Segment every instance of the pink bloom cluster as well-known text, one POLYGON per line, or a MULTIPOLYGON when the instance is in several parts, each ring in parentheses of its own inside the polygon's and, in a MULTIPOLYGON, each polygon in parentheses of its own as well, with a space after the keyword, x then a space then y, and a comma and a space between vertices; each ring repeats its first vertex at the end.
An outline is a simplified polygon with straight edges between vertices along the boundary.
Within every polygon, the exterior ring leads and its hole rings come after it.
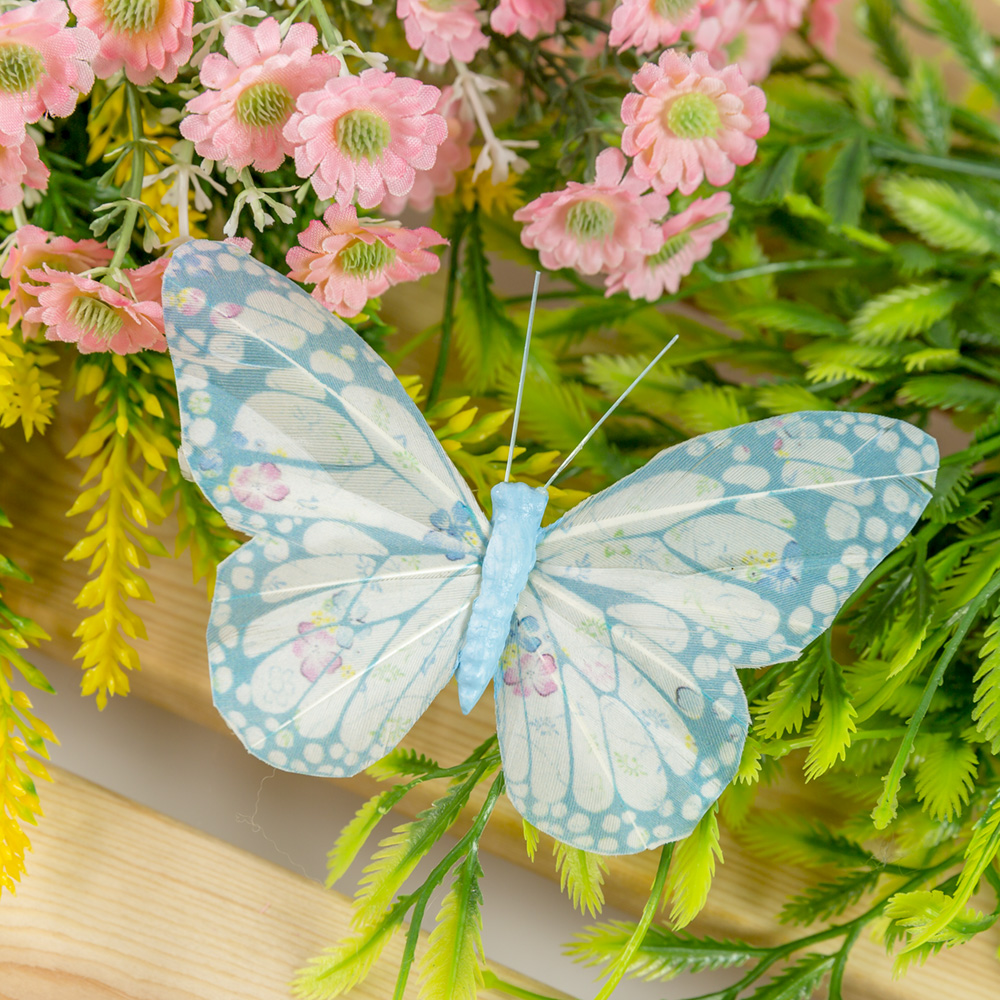
POLYGON ((719 70, 732 62, 739 67, 747 81, 754 82, 765 77, 786 36, 799 28, 808 15, 811 40, 828 54, 833 53, 838 27, 836 7, 840 0, 813 0, 810 10, 810 0, 622 0, 612 14, 609 44, 622 50, 632 48, 641 53, 653 52, 676 43, 685 35, 695 50, 706 52, 712 65, 719 70))
POLYGON ((432 229, 424 227, 411 230, 394 223, 359 220, 354 205, 332 205, 325 212, 323 221, 314 220, 299 237, 300 246, 290 249, 286 256, 292 279, 315 286, 312 295, 339 316, 352 317, 361 311, 368 299, 380 295, 390 286, 436 272, 440 264, 439 258, 427 248, 445 243, 444 239, 432 229))
POLYGON ((769 124, 762 90, 747 83, 736 65, 715 70, 704 52, 690 57, 667 49, 656 63, 647 63, 632 77, 637 93, 626 95, 622 107, 623 133, 621 149, 606 149, 597 156, 595 181, 584 184, 571 182, 559 191, 545 193, 514 213, 515 220, 526 223, 520 237, 525 246, 538 250, 542 265, 549 268, 571 267, 584 274, 605 273, 607 294, 626 290, 632 298, 658 299, 663 293, 676 293, 681 278, 709 253, 712 243, 727 230, 732 211, 728 194, 721 193, 693 201, 681 212, 665 219, 671 194, 691 195, 705 181, 718 187, 732 180, 736 166, 750 163, 756 152, 756 140, 766 133, 769 124), (634 158, 628 168, 625 153, 634 158))
POLYGON ((402 19, 407 42, 413 49, 420 50, 429 62, 442 66, 452 59, 465 63, 469 63, 478 51, 487 47, 488 41, 481 27, 479 0, 397 0, 397 17, 402 19))
POLYGON ((75 241, 63 236, 54 236, 35 226, 20 227, 0 273, 10 284, 0 305, 9 309, 9 323, 20 323, 23 336, 31 339, 44 329, 46 339, 76 343, 81 353, 109 352, 124 354, 144 349, 166 350, 161 300, 163 272, 167 263, 165 256, 145 266, 123 271, 125 281, 119 290, 97 281, 83 272, 109 263, 113 252, 95 240, 75 241))

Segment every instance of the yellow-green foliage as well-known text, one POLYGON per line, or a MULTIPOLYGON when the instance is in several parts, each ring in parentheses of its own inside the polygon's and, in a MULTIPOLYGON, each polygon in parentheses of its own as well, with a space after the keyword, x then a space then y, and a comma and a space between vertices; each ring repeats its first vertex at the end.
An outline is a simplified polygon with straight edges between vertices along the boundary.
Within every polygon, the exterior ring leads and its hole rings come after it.
POLYGON ((26 440, 30 440, 34 432, 42 433, 51 420, 60 385, 59 380, 46 369, 57 360, 58 355, 43 343, 25 342, 3 322, 0 326, 0 428, 10 427, 20 422, 26 440))
POLYGON ((604 858, 581 849, 573 848, 556 841, 553 846, 557 870, 560 876, 560 887, 570 898, 574 907, 584 913, 594 915, 600 912, 604 903, 603 885, 608 863, 604 858))
POLYGON ((160 522, 166 514, 159 492, 151 485, 156 476, 166 471, 166 462, 174 457, 175 447, 153 421, 164 416, 158 396, 149 389, 156 377, 155 368, 166 364, 165 360, 113 357, 81 364, 77 379, 78 395, 93 395, 96 412, 87 431, 69 454, 90 459, 81 484, 86 487, 68 512, 69 516, 90 512, 85 535, 65 557, 71 560, 89 559, 90 579, 76 599, 77 607, 96 610, 84 618, 73 634, 81 640, 78 653, 84 672, 81 688, 84 695, 95 694, 98 706, 103 709, 109 696, 127 694, 129 687, 127 671, 139 668, 138 654, 128 641, 147 636, 141 619, 129 601, 154 599, 140 570, 148 566, 148 555, 167 555, 164 544, 147 530, 150 524, 160 522))
POLYGON ((722 861, 717 815, 719 806, 716 802, 704 815, 689 836, 676 845, 663 899, 671 901, 670 920, 675 929, 686 927, 704 907, 715 873, 717 860, 722 861))

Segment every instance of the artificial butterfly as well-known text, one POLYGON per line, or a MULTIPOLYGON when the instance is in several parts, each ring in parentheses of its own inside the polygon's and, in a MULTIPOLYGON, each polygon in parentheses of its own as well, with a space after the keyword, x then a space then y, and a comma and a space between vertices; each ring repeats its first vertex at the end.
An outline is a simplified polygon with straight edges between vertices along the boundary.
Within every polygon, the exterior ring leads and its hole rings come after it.
POLYGON ((711 433, 660 452, 643 467, 539 530, 545 493, 517 483, 495 486, 492 526, 394 373, 357 335, 293 283, 231 245, 196 240, 175 251, 164 278, 165 319, 181 404, 184 458, 200 488, 232 527, 253 537, 220 566, 207 637, 215 705, 250 752, 281 769, 330 776, 351 776, 392 750, 459 667, 463 709, 493 679, 498 735, 509 797, 522 816, 563 843, 609 855, 635 853, 686 836, 731 779, 738 765, 750 717, 735 666, 758 667, 791 659, 825 628, 868 573, 906 534, 928 502, 939 456, 934 439, 908 423, 880 416, 832 411, 794 414, 711 433))

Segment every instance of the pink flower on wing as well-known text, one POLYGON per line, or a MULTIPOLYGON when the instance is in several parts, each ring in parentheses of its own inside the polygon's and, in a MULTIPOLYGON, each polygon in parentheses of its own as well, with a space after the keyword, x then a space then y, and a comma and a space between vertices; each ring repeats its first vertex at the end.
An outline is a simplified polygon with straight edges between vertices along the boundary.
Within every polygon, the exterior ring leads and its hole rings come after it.
POLYGON ((99 53, 93 63, 94 73, 102 80, 123 69, 127 78, 135 84, 146 85, 158 78, 167 83, 174 82, 178 72, 191 58, 194 3, 190 0, 69 0, 70 6, 79 23, 92 30, 99 39, 99 53))
POLYGON ((621 150, 610 148, 599 153, 596 162, 596 180, 591 183, 570 182, 560 191, 545 193, 514 213, 515 220, 527 223, 521 234, 522 243, 527 247, 538 249, 542 266, 551 269, 571 267, 584 274, 593 274, 625 266, 656 250, 661 241, 653 221, 667 211, 667 198, 654 193, 644 194, 649 185, 630 171, 624 178, 626 162, 621 150))
POLYGON ((771 11, 759 0, 715 0, 704 10, 702 20, 691 36, 693 45, 707 54, 710 63, 717 69, 722 69, 731 63, 738 66, 747 82, 756 82, 766 77, 788 31, 787 18, 793 12, 793 5, 787 5, 782 12, 775 6, 771 11), (782 14, 777 21, 771 14, 782 14))
POLYGON ((703 51, 689 57, 672 49, 662 53, 657 63, 646 63, 631 79, 638 92, 627 95, 622 102, 622 119, 625 125, 622 140, 622 151, 634 157, 633 171, 664 195, 677 190, 689 195, 705 180, 717 187, 731 182, 737 165, 749 164, 756 154, 756 139, 766 134, 769 126, 764 94, 758 87, 748 85, 736 65, 715 71, 703 51))
POLYGON ((376 223, 358 219, 355 206, 334 204, 326 210, 323 221, 315 220, 299 235, 300 246, 289 250, 286 257, 292 279, 315 286, 312 293, 315 298, 340 316, 349 317, 357 315, 369 299, 381 294, 390 286, 436 272, 440 265, 439 257, 425 248, 446 243, 445 239, 428 227, 406 229, 394 223, 376 223))
POLYGON ((281 481, 281 470, 274 463, 264 462, 234 470, 230 483, 233 496, 238 502, 247 508, 258 512, 264 510, 267 502, 279 502, 285 498, 290 491, 288 486, 281 481))
POLYGON ((674 294, 678 289, 681 278, 690 273, 695 263, 707 257, 715 240, 727 231, 733 211, 729 193, 719 192, 707 198, 694 201, 688 208, 665 221, 661 227, 662 245, 657 252, 646 257, 642 264, 610 273, 606 282, 606 296, 626 289, 632 299, 645 299, 654 303, 665 293, 674 294))
POLYGON ((417 170, 412 188, 407 195, 399 196, 388 194, 379 205, 379 209, 386 214, 398 215, 408 206, 418 211, 430 211, 436 197, 452 193, 455 189, 457 173, 467 168, 471 163, 471 140, 475 131, 475 123, 464 111, 462 103, 450 85, 443 88, 435 110, 444 117, 447 128, 447 137, 438 149, 435 163, 429 170, 417 170))
POLYGON ((838 9, 840 0, 814 0, 809 10, 809 26, 808 39, 813 44, 828 58, 833 58, 836 54, 836 44, 839 31, 839 18, 838 9))
POLYGON ((640 53, 655 51, 674 44, 680 39, 682 33, 696 28, 701 18, 701 8, 712 0, 622 0, 612 13, 611 28, 608 44, 621 50, 633 48, 640 53))
POLYGON ((0 131, 12 136, 23 135, 25 123, 37 122, 44 114, 61 117, 72 114, 80 96, 89 93, 94 81, 94 75, 90 65, 97 51, 97 39, 87 27, 66 27, 70 12, 62 0, 37 0, 8 10, 0 16, 0 131))
POLYGON ((47 188, 49 176, 48 168, 41 162, 35 142, 25 132, 18 136, 11 136, 0 133, 0 210, 9 211, 24 200, 23 185, 43 191, 47 188))
POLYGON ((501 0, 490 15, 490 26, 496 32, 508 37, 516 32, 530 40, 535 38, 539 33, 547 35, 553 34, 559 21, 565 16, 566 7, 565 0, 501 0))
POLYGON ((539 654, 531 652, 522 654, 516 664, 509 667, 503 673, 504 684, 513 689, 512 694, 526 698, 534 694, 547 697, 559 689, 553 677, 557 670, 556 662, 551 654, 539 654))
POLYGON ((216 52, 205 57, 199 76, 206 90, 187 103, 188 116, 181 122, 180 134, 194 142, 197 154, 237 170, 252 165, 257 171, 275 170, 295 146, 281 134, 302 92, 321 89, 326 80, 337 76, 340 63, 335 57, 325 54, 311 55, 318 38, 314 26, 304 23, 293 24, 282 41, 278 22, 270 16, 253 28, 239 24, 233 26, 224 40, 229 59, 216 52))
POLYGON ((314 682, 325 673, 334 673, 343 664, 339 651, 341 647, 330 630, 316 628, 311 621, 299 623, 298 630, 301 636, 292 643, 292 654, 300 659, 300 672, 309 682, 314 682))
POLYGON ((328 79, 322 89, 302 93, 283 133, 293 145, 298 176, 311 177, 314 190, 320 198, 348 202, 357 194, 358 203, 365 208, 376 207, 387 193, 397 196, 407 195, 414 185, 416 171, 433 168, 438 148, 449 134, 444 118, 433 110, 440 97, 439 88, 372 68, 356 76, 328 79))
POLYGON ((421 52, 432 63, 443 65, 453 58, 464 63, 470 62, 479 50, 488 46, 488 40, 482 30, 478 16, 481 9, 477 0, 397 0, 397 17, 403 20, 406 39, 410 47, 421 52))
POLYGON ((0 304, 9 310, 8 322, 12 326, 20 321, 22 337, 31 338, 38 334, 41 324, 28 319, 28 312, 38 304, 37 294, 41 286, 31 283, 29 271, 47 266, 53 270, 76 273, 107 264, 112 259, 112 250, 93 239, 76 241, 64 236, 53 236, 39 227, 28 225, 17 230, 0 275, 8 280, 9 287, 0 304))
POLYGON ((30 310, 27 317, 31 322, 45 324, 45 339, 76 343, 81 353, 112 352, 123 355, 145 349, 164 351, 167 345, 164 332, 162 308, 159 302, 140 300, 127 293, 125 286, 119 291, 84 275, 58 271, 47 266, 42 269, 29 271, 29 278, 48 283, 37 290, 38 305, 30 310))

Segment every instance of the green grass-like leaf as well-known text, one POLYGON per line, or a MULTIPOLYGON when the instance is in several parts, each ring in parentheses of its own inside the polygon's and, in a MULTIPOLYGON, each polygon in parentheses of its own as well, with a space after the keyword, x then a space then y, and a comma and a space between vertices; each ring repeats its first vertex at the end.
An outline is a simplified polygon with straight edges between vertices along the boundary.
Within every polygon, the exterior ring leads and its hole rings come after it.
POLYGON ((560 876, 560 887, 570 898, 575 909, 593 916, 600 912, 604 903, 603 887, 604 877, 608 869, 606 859, 601 856, 557 842, 553 846, 557 870, 560 876))
POLYGON ((821 705, 818 717, 811 734, 813 740, 804 767, 805 780, 811 780, 824 773, 840 760, 844 760, 856 727, 855 721, 857 712, 850 698, 840 665, 828 656, 823 671, 821 705))
POLYGON ((931 325, 948 315, 965 294, 961 285, 947 280, 924 284, 913 284, 893 289, 868 301, 857 314, 851 324, 854 336, 859 342, 871 345, 892 344, 928 329, 931 325))
POLYGON ((751 995, 751 1000, 808 1000, 834 965, 835 957, 816 953, 808 953, 765 985, 757 988, 751 995))
POLYGON ((973 679, 976 685, 975 698, 975 707, 972 714, 978 731, 990 744, 991 753, 996 754, 1000 751, 1000 607, 994 613, 984 632, 985 641, 979 652, 980 663, 973 679))
POLYGON ((951 119, 951 108, 942 78, 936 67, 924 60, 917 60, 914 64, 908 87, 908 109, 930 152, 942 156, 947 153, 950 143, 951 119))
POLYGON ((675 405, 678 418, 694 433, 702 433, 735 426, 748 422, 750 416, 740 400, 741 391, 733 388, 708 385, 704 385, 686 392, 678 398, 675 405))
POLYGON ((481 894, 479 879, 483 875, 478 859, 478 851, 475 844, 457 869, 453 885, 443 900, 425 952, 420 963, 421 983, 420 997, 426 1000, 445 998, 452 1000, 474 1000, 482 981, 481 968, 483 964, 481 894))
POLYGON ((671 904, 670 919, 676 929, 682 928, 691 922, 704 906, 716 871, 716 860, 722 861, 722 855, 717 817, 718 803, 714 803, 689 836, 677 844, 665 891, 665 899, 669 899, 671 904))
POLYGON ((948 373, 922 376, 907 380, 901 387, 899 395, 902 400, 926 407, 981 413, 992 411, 1000 402, 1000 388, 995 384, 968 376, 948 373))
POLYGON ((352 819, 344 827, 327 857, 327 873, 326 884, 328 889, 341 878, 351 865, 383 816, 402 798, 406 790, 405 786, 398 786, 376 795, 363 804, 352 819))
POLYGON ((779 918, 782 922, 808 925, 837 916, 856 903, 867 893, 873 891, 880 877, 879 869, 864 869, 849 872, 835 879, 816 885, 793 897, 784 905, 779 918))
POLYGON ((798 732, 819 694, 820 679, 826 668, 829 656, 825 642, 821 642, 811 646, 790 671, 786 673, 777 686, 759 706, 755 716, 757 729, 767 739, 777 738, 788 732, 798 732))
POLYGON ((917 796, 934 819, 950 821, 960 814, 968 803, 978 769, 978 756, 974 746, 941 733, 924 738, 921 748, 923 759, 916 771, 915 785, 917 796))
MULTIPOLYGON (((684 932, 653 926, 648 931, 635 953, 627 971, 629 977, 652 981, 667 981, 682 973, 692 973, 740 966, 766 953, 767 949, 755 947, 739 942, 695 937, 684 932)), ((591 967, 611 962, 620 954, 635 930, 635 924, 623 921, 611 921, 586 928, 567 948, 567 953, 583 965, 591 967)))
POLYGON ((887 179, 881 186, 882 193, 896 218, 911 231, 933 246, 941 249, 970 252, 980 254, 1000 252, 1000 216, 988 206, 977 201, 965 192, 941 181, 924 178, 900 176, 887 179))
POLYGON ((977 17, 971 5, 964 0, 921 0, 921 4, 940 36, 947 41, 968 69, 977 79, 991 90, 995 97, 1000 96, 1000 81, 996 69, 996 56, 993 41, 977 17))
POLYGON ((865 202, 864 178, 869 168, 868 144, 866 138, 858 137, 847 141, 840 149, 830 165, 824 178, 822 192, 822 205, 837 225, 858 225, 865 202))

